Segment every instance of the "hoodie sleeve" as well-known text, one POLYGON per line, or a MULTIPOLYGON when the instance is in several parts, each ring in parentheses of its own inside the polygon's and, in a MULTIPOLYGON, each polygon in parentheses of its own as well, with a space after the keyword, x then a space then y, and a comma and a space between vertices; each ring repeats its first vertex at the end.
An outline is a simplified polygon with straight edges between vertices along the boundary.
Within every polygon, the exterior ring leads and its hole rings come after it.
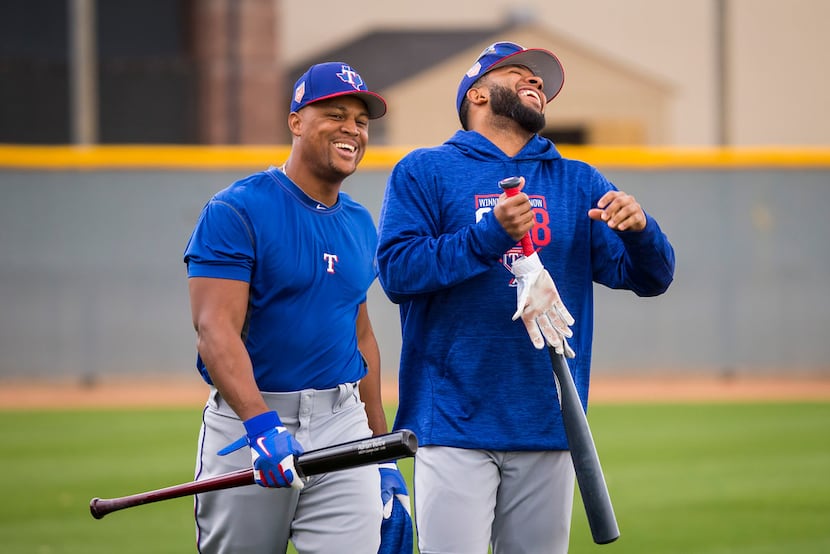
POLYGON ((516 243, 503 229, 491 212, 484 213, 479 220, 452 231, 444 231, 442 217, 443 197, 453 192, 445 187, 452 186, 442 182, 438 168, 433 168, 427 159, 416 151, 397 164, 389 177, 379 219, 379 242, 377 256, 380 283, 389 298, 396 303, 406 302, 412 296, 429 293, 448 288, 483 273, 499 262, 500 255, 516 243))
MULTIPOLYGON (((627 289, 642 297, 661 295, 667 290, 673 279, 675 264, 674 249, 654 218, 646 213, 647 225, 641 232, 613 231, 603 222, 591 221, 593 280, 614 289, 627 289)), ((607 190, 619 190, 598 173, 594 182, 593 206, 607 190)))

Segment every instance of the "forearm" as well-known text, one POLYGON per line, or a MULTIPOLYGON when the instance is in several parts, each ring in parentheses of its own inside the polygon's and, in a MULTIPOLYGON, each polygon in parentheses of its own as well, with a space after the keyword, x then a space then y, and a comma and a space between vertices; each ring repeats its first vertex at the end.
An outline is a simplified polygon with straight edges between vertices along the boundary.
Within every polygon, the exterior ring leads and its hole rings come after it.
POLYGON ((198 336, 198 350, 214 385, 227 403, 243 421, 269 410, 260 392, 256 383, 250 358, 241 339, 237 336, 222 336, 218 333, 214 334, 208 331, 201 331, 198 336))
POLYGON ((500 263, 500 256, 516 243, 492 216, 488 215, 476 224, 466 226, 452 233, 443 234, 436 238, 427 234, 425 230, 402 227, 395 223, 390 224, 380 239, 378 254, 379 277, 386 294, 396 302, 403 302, 411 296, 430 293, 455 286, 483 273, 500 263))
MULTIPOLYGON (((361 399, 364 403, 367 415, 369 425, 374 435, 384 434, 388 432, 388 427, 383 406, 381 390, 381 381, 379 367, 379 363, 374 371, 370 369, 366 376, 361 381, 359 387, 361 399)), ((368 367, 372 367, 371 361, 368 367)))
MULTIPOLYGON (((440 158, 416 154, 396 165, 388 181, 378 225, 378 249, 377 256, 380 281, 387 295, 396 303, 402 303, 417 295, 428 294, 458 285, 487 271, 499 262, 499 258, 517 242, 503 228, 490 209, 482 208, 466 217, 454 217, 453 201, 445 196, 445 191, 460 179, 467 180, 469 176, 459 172, 446 175, 440 158)), ((500 192, 494 179, 494 193, 500 192)))
POLYGON ((360 396, 365 406, 369 425, 374 435, 380 435, 388 432, 388 428, 382 402, 381 385, 381 358, 378 344, 371 325, 366 304, 360 305, 356 327, 358 348, 366 363, 367 373, 361 381, 359 387, 360 396))
POLYGON ((625 273, 629 281, 629 288, 640 296, 655 296, 664 293, 673 279, 675 264, 675 256, 673 248, 655 220, 649 216, 647 220, 647 228, 641 233, 619 233, 625 245, 626 261, 625 273))

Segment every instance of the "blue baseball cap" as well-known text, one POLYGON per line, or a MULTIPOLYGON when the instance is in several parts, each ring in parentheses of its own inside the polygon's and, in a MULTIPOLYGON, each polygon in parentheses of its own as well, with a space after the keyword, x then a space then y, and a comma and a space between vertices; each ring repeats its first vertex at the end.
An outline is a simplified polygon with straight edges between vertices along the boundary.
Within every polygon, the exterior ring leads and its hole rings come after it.
POLYGON ((473 65, 465 74, 460 83, 457 94, 457 109, 460 113, 462 101, 475 81, 488 72, 497 68, 510 65, 519 65, 528 67, 534 74, 542 78, 544 93, 549 103, 560 91, 564 83, 564 70, 557 57, 550 51, 537 48, 527 49, 513 42, 496 42, 483 50, 473 65))
POLYGON ((295 112, 312 103, 331 98, 347 95, 355 95, 366 103, 370 119, 380 118, 385 114, 387 109, 385 101, 379 94, 369 91, 361 75, 349 65, 343 62, 327 62, 311 66, 297 81, 294 87, 290 111, 295 112))

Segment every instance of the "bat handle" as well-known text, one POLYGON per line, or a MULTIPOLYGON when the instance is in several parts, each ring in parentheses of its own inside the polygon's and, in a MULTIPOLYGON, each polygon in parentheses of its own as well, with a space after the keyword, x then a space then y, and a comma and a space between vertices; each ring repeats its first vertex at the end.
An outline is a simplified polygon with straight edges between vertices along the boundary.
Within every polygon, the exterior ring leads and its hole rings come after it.
MULTIPOLYGON (((498 183, 508 197, 512 197, 518 194, 519 190, 518 188, 521 183, 520 177, 514 176, 503 179, 498 183)), ((522 237, 521 242, 522 249, 525 256, 533 255, 534 249, 529 231, 525 236, 522 237)))
POLYGON ((90 513, 96 519, 100 519, 112 512, 131 507, 190 495, 208 491, 254 484, 255 480, 252 468, 246 468, 219 475, 199 481, 195 481, 122 497, 105 499, 94 497, 90 502, 90 513))

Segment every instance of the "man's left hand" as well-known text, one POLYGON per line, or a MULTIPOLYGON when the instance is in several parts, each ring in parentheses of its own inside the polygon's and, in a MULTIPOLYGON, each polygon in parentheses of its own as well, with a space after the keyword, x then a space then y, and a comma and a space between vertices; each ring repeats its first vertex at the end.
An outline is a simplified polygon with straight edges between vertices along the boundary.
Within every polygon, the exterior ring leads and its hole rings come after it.
POLYGON ((639 232, 645 229, 647 220, 643 209, 633 196, 621 191, 609 191, 603 195, 597 203, 597 207, 589 210, 588 215, 591 219, 605 222, 613 231, 628 231, 639 232))
POLYGON ((379 464, 381 483, 381 498, 383 505, 383 519, 381 527, 381 544, 378 554, 390 554, 411 553, 413 546, 413 533, 411 517, 410 500, 404 479, 395 462, 379 464))

